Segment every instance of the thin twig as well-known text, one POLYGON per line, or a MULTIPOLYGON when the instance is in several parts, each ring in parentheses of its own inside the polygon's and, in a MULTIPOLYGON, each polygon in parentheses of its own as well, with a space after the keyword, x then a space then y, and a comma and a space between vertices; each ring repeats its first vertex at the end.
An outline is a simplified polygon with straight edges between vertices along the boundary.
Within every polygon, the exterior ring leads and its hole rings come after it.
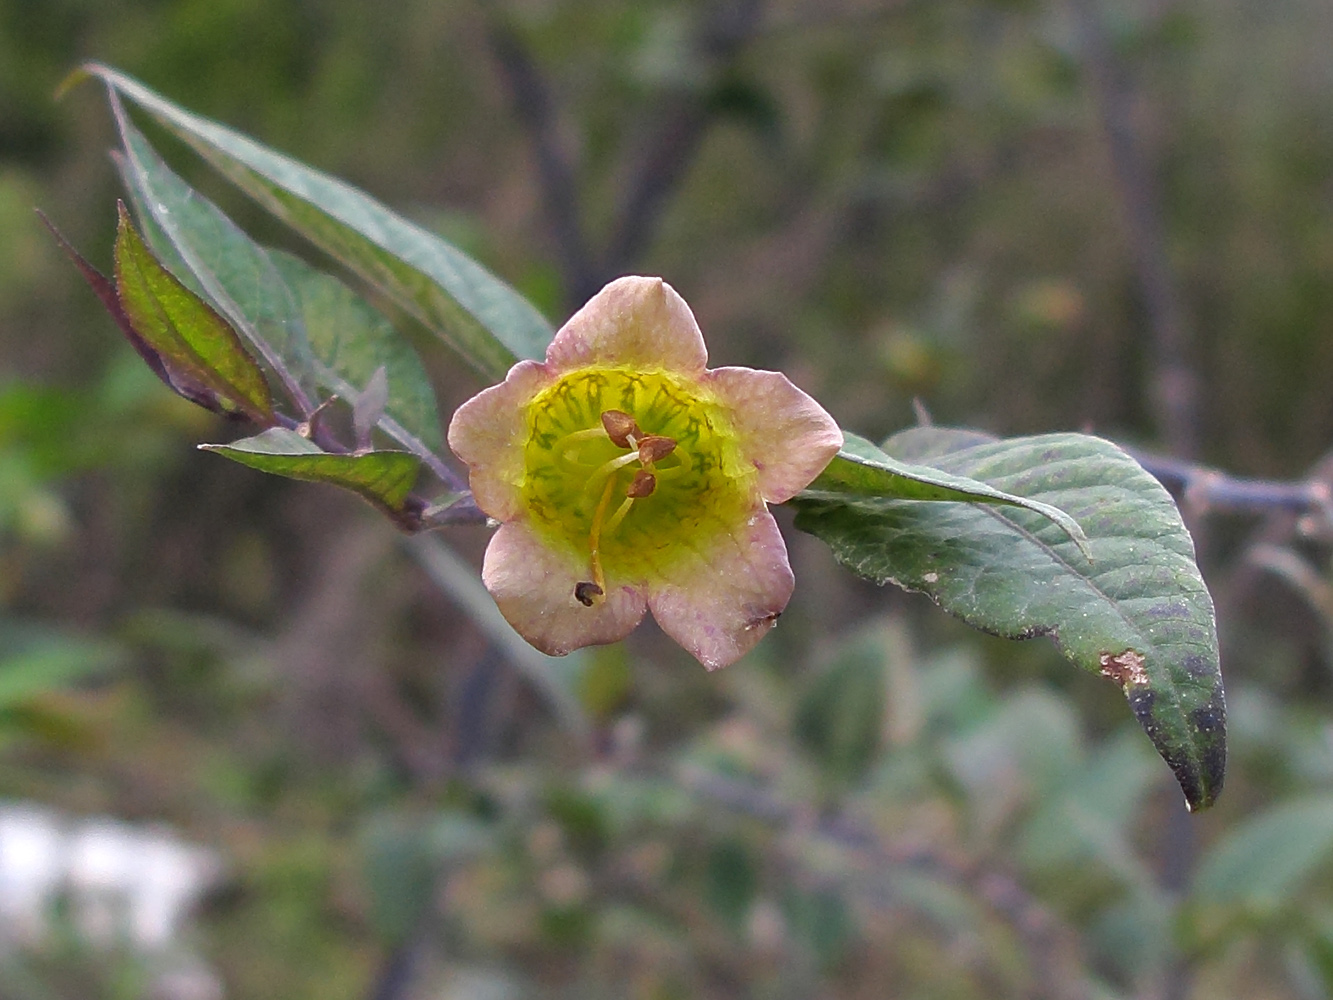
POLYGON ((1251 536, 1245 547, 1250 556, 1237 562, 1231 574, 1216 588, 1219 620, 1225 621, 1242 616, 1251 605, 1256 591, 1264 577, 1272 569, 1261 559, 1252 558, 1254 553, 1286 546, 1295 536, 1327 540, 1333 539, 1333 515, 1328 497, 1333 494, 1333 452, 1329 452, 1312 467, 1304 482, 1308 484, 1319 500, 1312 510, 1275 508, 1251 536))
POLYGON ((1328 481, 1315 477, 1299 481, 1264 480, 1234 477, 1215 469, 1165 456, 1129 449, 1131 455, 1187 507, 1195 518, 1218 513, 1268 515, 1285 513, 1315 518, 1319 524, 1333 531, 1333 490, 1328 481))

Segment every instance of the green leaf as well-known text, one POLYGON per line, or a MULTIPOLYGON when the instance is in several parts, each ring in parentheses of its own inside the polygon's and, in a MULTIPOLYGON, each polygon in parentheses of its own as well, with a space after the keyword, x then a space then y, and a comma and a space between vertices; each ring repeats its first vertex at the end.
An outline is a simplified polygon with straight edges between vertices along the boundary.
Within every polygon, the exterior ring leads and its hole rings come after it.
POLYGON ((795 937, 809 947, 820 968, 829 972, 843 958, 857 929, 847 903, 835 889, 817 888, 812 891, 804 891, 791 884, 785 890, 782 900, 782 910, 795 937))
POLYGON ((378 422, 383 430, 411 450, 437 452, 444 446, 435 397, 428 374, 415 351, 386 318, 338 279, 322 273, 292 255, 277 251, 268 252, 301 306, 311 347, 320 363, 319 382, 325 389, 351 401, 368 385, 378 369, 384 368, 388 379, 389 397, 384 416, 378 422))
POLYGON ((316 365, 306 334, 302 309, 265 250, 254 242, 211 202, 201 196, 167 166, 141 133, 129 121, 113 97, 113 104, 124 147, 122 174, 140 212, 169 241, 177 263, 183 264, 202 290, 232 322, 285 385, 305 413, 314 408, 306 394, 316 385, 316 365))
POLYGON ((399 216, 354 187, 275 152, 241 134, 182 109, 140 83, 108 67, 90 63, 85 69, 154 117, 192 147, 226 177, 277 216, 366 279, 423 322, 485 376, 498 381, 517 358, 541 358, 554 332, 546 321, 521 295, 451 244, 399 216))
POLYGON ((1202 860, 1193 885, 1193 901, 1203 905, 1237 905, 1257 915, 1271 916, 1290 903, 1301 884, 1305 883, 1333 856, 1333 797, 1322 796, 1284 802, 1231 828, 1202 860))
POLYGON ((227 408, 239 411, 260 424, 271 424, 273 417, 271 395, 262 370, 246 351, 232 326, 207 303, 197 296, 162 266, 135 230, 122 203, 120 211, 115 252, 117 298, 131 328, 159 357, 169 376, 178 372, 216 396, 227 408))
POLYGON ((171 171, 138 131, 121 118, 127 153, 122 173, 149 232, 168 245, 158 251, 184 269, 212 297, 227 303, 234 318, 271 362, 303 391, 317 387, 352 402, 382 366, 389 380, 390 399, 379 424, 386 433, 433 465, 443 441, 430 379, 415 352, 384 317, 340 281, 281 251, 270 251, 256 243, 229 218, 171 171))
POLYGON ((217 413, 235 413, 235 406, 230 401, 224 402, 214 391, 203 384, 188 370, 182 368, 164 355, 144 338, 126 313, 114 283, 95 268, 75 249, 49 219, 39 210, 38 215, 58 244, 81 274, 120 328, 130 344, 160 381, 184 398, 217 413))
POLYGON ((1062 528, 1034 510, 977 503, 924 503, 887 497, 819 494, 799 496, 797 526, 825 540, 842 563, 864 577, 923 593, 976 628, 1013 639, 1049 635, 1068 659, 1085 669, 1112 678, 1124 691, 1137 719, 1179 780, 1190 810, 1209 806, 1220 791, 1225 769, 1225 711, 1212 602, 1194 562, 1193 544, 1168 493, 1135 462, 1111 443, 1087 435, 1059 434, 999 441, 966 432, 922 427, 886 441, 885 452, 930 465, 949 475, 980 480, 998 490, 1055 506, 1073 516, 1086 532, 1091 562, 1062 528))
POLYGON ((305 437, 284 428, 272 428, 259 435, 225 445, 211 444, 199 445, 201 450, 211 451, 260 471, 301 480, 327 483, 351 490, 390 515, 402 515, 407 512, 405 503, 420 471, 420 460, 410 453, 394 451, 376 451, 354 454, 333 454, 324 451, 305 437))
POLYGON ((1019 506, 1038 512, 1058 525, 1086 553, 1084 533, 1076 521, 1057 507, 1031 499, 1003 492, 988 484, 924 465, 911 464, 894 458, 867 440, 851 433, 844 433, 844 448, 801 496, 813 499, 835 499, 844 495, 936 501, 959 501, 1019 506))

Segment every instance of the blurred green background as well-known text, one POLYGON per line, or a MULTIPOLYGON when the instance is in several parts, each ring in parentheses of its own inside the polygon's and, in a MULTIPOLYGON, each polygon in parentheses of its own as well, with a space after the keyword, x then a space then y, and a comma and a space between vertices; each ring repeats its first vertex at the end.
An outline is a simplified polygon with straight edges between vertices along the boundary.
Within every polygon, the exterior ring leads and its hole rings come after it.
MULTIPOLYGON (((0 935, 0 998, 781 998, 1296 998, 1333 996, 1333 594, 1328 527, 1291 517, 1188 512, 1219 612, 1233 736, 1228 788, 1215 810, 1193 818, 1112 684, 1073 672, 1047 642, 1007 643, 973 634, 919 598, 855 582, 815 540, 788 531, 799 587, 781 626, 744 662, 711 676, 651 627, 588 657, 575 687, 594 730, 579 736, 370 509, 330 489, 275 480, 193 450, 230 432, 156 383, 32 215, 40 205, 96 265, 109 270, 117 191, 110 115, 94 84, 52 99, 66 73, 87 58, 112 63, 180 103, 358 185, 463 246, 560 320, 610 276, 662 274, 696 309, 716 363, 781 368, 853 430, 878 437, 914 422, 914 397, 939 421, 1008 435, 1078 428, 1254 477, 1333 476, 1333 7, 1320 0, 790 0, 684 1, 0 0, 0 802, 42 804, 69 825, 106 815, 210 849, 220 874, 168 947, 81 931, 77 895, 55 891, 42 933, 0 935)), ((167 159, 262 239, 298 244, 155 131, 167 159)), ((479 385, 409 323, 448 413, 479 385)), ((465 528, 448 539, 476 564, 486 532, 465 528)), ((0 839, 0 897, 21 858, 0 839)))

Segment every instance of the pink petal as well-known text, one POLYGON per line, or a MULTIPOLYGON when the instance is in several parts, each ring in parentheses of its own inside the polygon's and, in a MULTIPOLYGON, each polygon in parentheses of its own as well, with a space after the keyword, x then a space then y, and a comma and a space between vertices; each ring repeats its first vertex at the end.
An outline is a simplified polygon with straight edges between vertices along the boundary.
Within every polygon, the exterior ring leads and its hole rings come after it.
POLYGON ((784 374, 737 367, 723 367, 707 373, 704 380, 720 401, 731 408, 733 421, 745 457, 758 470, 761 495, 770 503, 781 503, 792 498, 821 472, 842 446, 844 436, 835 421, 814 399, 790 382, 784 374))
POLYGON ((524 451, 528 433, 526 407, 531 398, 555 379, 545 365, 532 361, 521 361, 510 369, 504 382, 483 391, 465 402, 454 414, 447 432, 448 447, 470 468, 470 484, 478 507, 489 516, 502 521, 516 517, 521 507, 518 486, 524 476, 524 451))
POLYGON ((693 314, 681 296, 660 278, 624 277, 611 282, 569 319, 547 349, 547 363, 560 373, 591 365, 607 365, 695 374, 703 371, 708 359, 703 338, 693 314))
POLYGON ((603 602, 587 608, 573 597, 576 583, 589 579, 586 562, 547 547, 525 522, 513 521, 501 526, 489 543, 483 562, 482 579, 507 621, 534 647, 551 655, 563 655, 583 646, 613 642, 623 638, 637 626, 645 613, 646 603, 641 591, 628 587, 612 587, 603 602))
POLYGON ((714 548, 696 551, 690 559, 672 570, 670 581, 652 587, 647 602, 661 628, 710 670, 729 665, 750 650, 773 625, 792 594, 794 582, 784 542, 772 514, 759 508, 732 534, 718 539, 714 548))

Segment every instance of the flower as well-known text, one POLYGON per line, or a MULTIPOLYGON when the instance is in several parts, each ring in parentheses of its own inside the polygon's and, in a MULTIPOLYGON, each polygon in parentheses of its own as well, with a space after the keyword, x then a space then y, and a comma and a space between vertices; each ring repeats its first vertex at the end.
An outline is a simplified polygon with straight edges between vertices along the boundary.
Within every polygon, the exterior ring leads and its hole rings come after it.
POLYGON ((728 665, 748 651, 774 624, 795 586, 783 539, 766 504, 787 501, 817 477, 842 445, 842 432, 820 405, 779 373, 732 367, 709 370, 703 337, 686 302, 660 278, 624 277, 606 286, 562 327, 548 348, 545 362, 520 361, 501 382, 462 404, 447 430, 450 449, 468 465, 475 503, 501 525, 486 550, 481 577, 505 617, 530 644, 552 655, 624 638, 650 609, 662 629, 711 670, 728 665))

